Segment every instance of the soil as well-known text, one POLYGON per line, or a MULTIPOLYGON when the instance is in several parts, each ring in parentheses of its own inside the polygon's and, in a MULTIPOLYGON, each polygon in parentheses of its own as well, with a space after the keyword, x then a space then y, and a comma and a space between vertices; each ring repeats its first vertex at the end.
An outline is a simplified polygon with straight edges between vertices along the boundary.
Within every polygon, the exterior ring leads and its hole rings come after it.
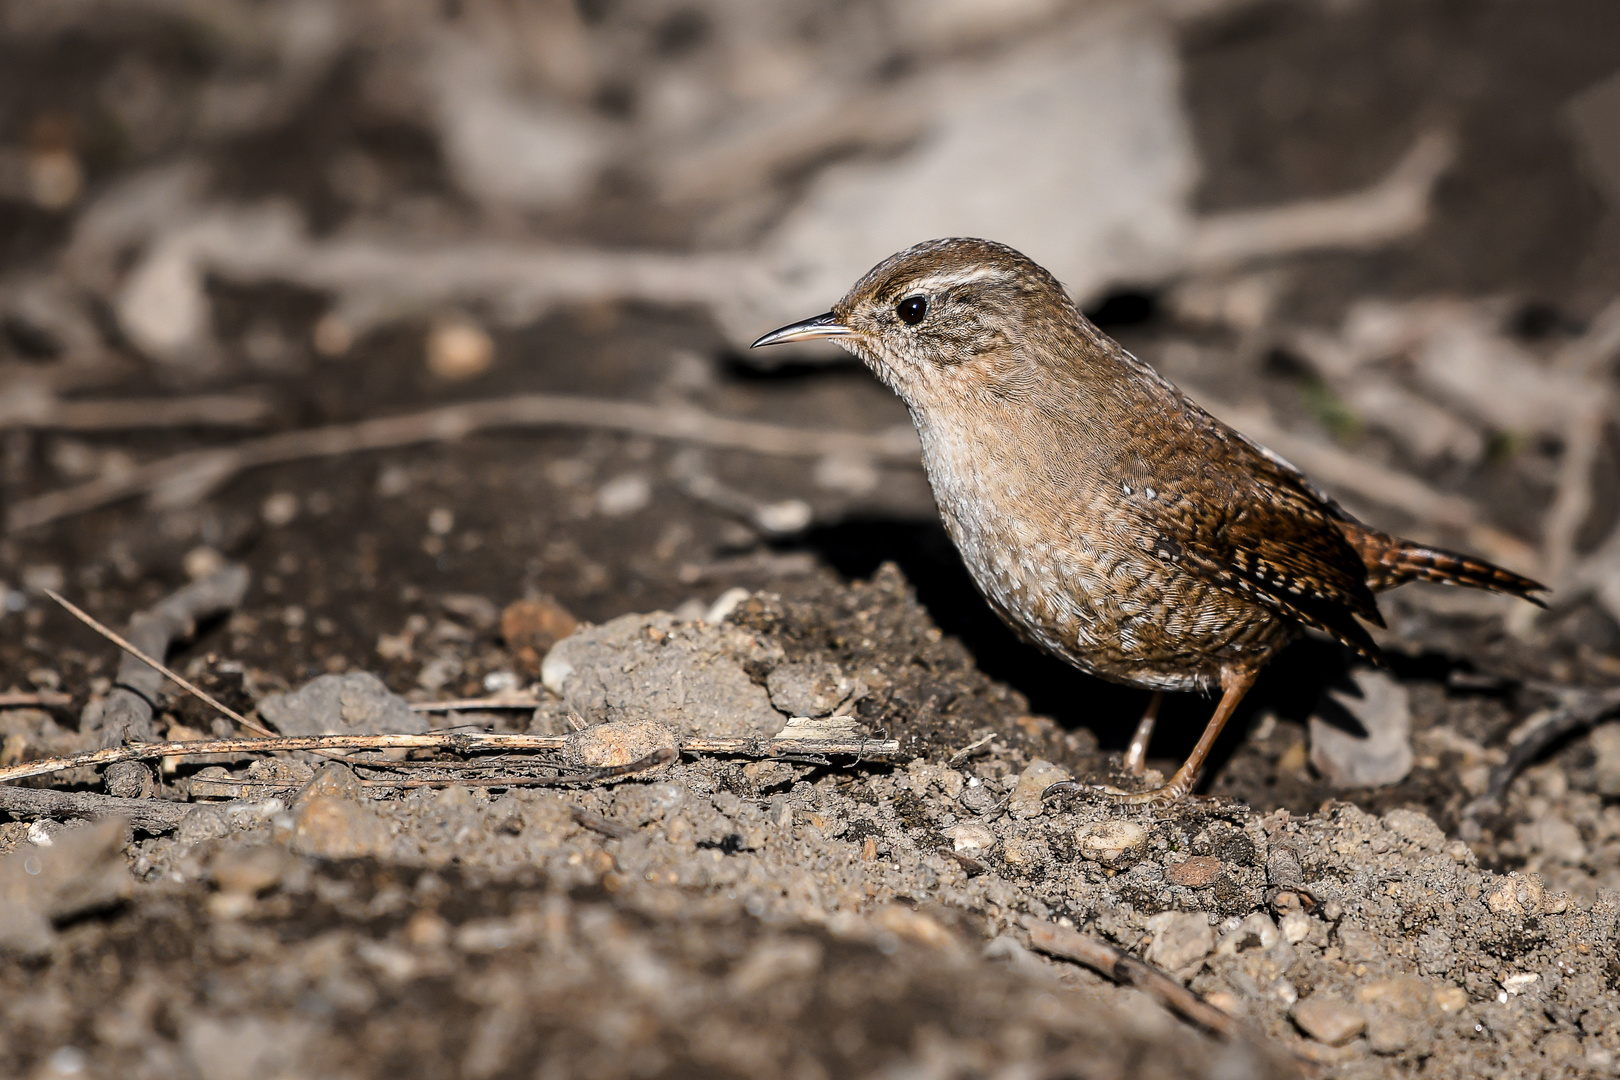
MULTIPOLYGON (((1147 695, 1086 677, 1016 641, 976 594, 938 522, 920 469, 888 466, 862 494, 819 480, 814 466, 608 434, 530 433, 253 471, 182 511, 125 503, 0 540, 0 684, 66 691, 68 704, 0 710, 7 762, 83 750, 119 658, 37 590, 56 587, 116 627, 219 557, 252 570, 249 598, 168 659, 253 703, 326 674, 368 670, 413 702, 535 685, 545 704, 527 713, 458 714, 456 722, 562 734, 577 703, 541 688, 540 654, 502 636, 501 611, 543 596, 591 627, 646 612, 631 627, 711 641, 705 611, 731 588, 748 592, 720 623, 770 660, 740 665, 764 699, 780 665, 816 665, 861 685, 842 705, 868 734, 901 740, 896 764, 693 757, 612 783, 550 788, 362 788, 387 772, 302 760, 167 764, 159 795, 199 801, 177 831, 157 835, 74 822, 0 820, 0 897, 43 914, 42 929, 0 914, 0 1074, 127 1077, 1120 1076, 1615 1076, 1620 1070, 1620 724, 1573 731, 1521 774, 1493 808, 1477 803, 1515 730, 1553 703, 1547 685, 1603 688, 1620 676, 1620 630, 1595 602, 1556 604, 1526 640, 1491 619, 1387 597, 1392 675, 1409 693, 1415 766, 1397 785, 1338 789, 1309 766, 1307 723, 1351 671, 1340 649, 1308 638, 1274 663, 1218 745, 1199 798, 1150 812, 1077 795, 1039 796, 1049 768, 1108 783, 1147 695), (1030 950, 1030 919, 1077 928, 1162 963, 1176 927, 1209 941, 1172 973, 1247 1025, 1251 1037, 1224 1043, 1184 1023, 1147 994, 1030 950), (804 499, 815 522, 801 534, 772 537, 680 483, 695 464, 753 503, 804 499), (84 902, 42 901, 26 859, 43 859, 84 902), (1350 1033, 1313 1031, 1309 1001, 1350 1033), (197 795, 199 779, 237 787, 234 798, 197 795)), ((1364 296, 1507 294, 1530 336, 1571 339, 1620 287, 1616 219, 1557 132, 1562 101, 1620 66, 1618 12, 1604 1, 1466 5, 1383 2, 1250 4, 1185 31, 1185 99, 1205 168, 1200 205, 1215 211, 1349 190, 1379 177, 1431 117, 1458 119, 1463 149, 1421 242, 1387 251, 1289 259, 1286 303, 1325 323, 1364 296)), ((308 346, 327 299, 293 289, 214 283, 218 335, 228 355, 207 388, 262 392, 280 430, 531 390, 691 402, 720 414, 873 431, 908 422, 903 406, 856 365, 758 370, 730 351, 704 311, 613 304, 562 311, 496 337, 489 372, 449 384, 422 365, 423 320, 377 329, 334 360, 308 346), (249 344, 268 336, 291 344, 267 366, 249 344)), ((364 94, 344 82, 273 134, 209 146, 221 192, 295 197, 324 229, 354 209, 310 179, 346 148, 364 146, 400 193, 460 207, 430 132, 371 114, 364 94)), ((0 129, 19 144, 44 101, 94 136, 106 105, 76 90, 136 52, 183 86, 205 77, 209 48, 169 20, 129 17, 46 50, 0 42, 0 129)), ((1262 393, 1301 414, 1308 378, 1222 332, 1178 325, 1146 289, 1120 292, 1094 313, 1110 332, 1197 394, 1262 393), (1228 361, 1179 369, 1174 343, 1192 338, 1228 361)), ((63 486, 82 451, 142 458, 223 438, 186 430, 102 438, 6 431, 0 487, 7 502, 63 486)), ((1532 446, 1430 479, 1481 500, 1497 529, 1533 541, 1548 497, 1552 448, 1532 446)), ((52 260, 71 232, 71 216, 0 198, 0 268, 18 272, 52 260)), ((574 227, 599 243, 685 239, 655 208, 627 222, 612 192, 574 227)), ((1152 763, 1168 773, 1196 739, 1211 702, 1186 695, 1167 702, 1152 763)), ((1611 430, 1586 536, 1607 536, 1620 512, 1620 443, 1611 430)), ((103 183, 172 151, 85 140, 90 182, 103 183)), ((196 390, 158 366, 135 362, 102 392, 146 396, 196 390)), ((228 734, 226 724, 178 695, 160 701, 160 726, 228 734)), ((7 355, 29 363, 30 341, 16 329, 7 355)), ((71 774, 56 785, 99 791, 94 776, 71 774)))

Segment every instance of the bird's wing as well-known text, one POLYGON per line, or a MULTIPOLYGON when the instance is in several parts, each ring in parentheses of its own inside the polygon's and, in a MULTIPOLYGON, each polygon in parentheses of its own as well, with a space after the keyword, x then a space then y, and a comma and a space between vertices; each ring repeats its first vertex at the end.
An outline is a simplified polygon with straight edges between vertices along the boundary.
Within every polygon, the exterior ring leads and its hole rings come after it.
POLYGON ((1209 417, 1209 423, 1190 426, 1192 442, 1178 458, 1199 474, 1182 485, 1173 473, 1160 482, 1164 489, 1156 512, 1142 520, 1155 553, 1215 585, 1328 634, 1377 663, 1383 654, 1357 617, 1379 626, 1385 625, 1367 583, 1366 565, 1347 539, 1339 523, 1348 517, 1286 462, 1209 417), (1209 476, 1217 474, 1232 485, 1216 498, 1210 496, 1209 476))

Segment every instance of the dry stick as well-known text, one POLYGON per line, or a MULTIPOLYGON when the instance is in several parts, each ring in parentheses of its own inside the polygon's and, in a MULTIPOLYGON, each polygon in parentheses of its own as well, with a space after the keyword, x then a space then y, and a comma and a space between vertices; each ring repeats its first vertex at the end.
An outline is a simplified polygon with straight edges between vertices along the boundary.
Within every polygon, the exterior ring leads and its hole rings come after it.
POLYGON ((614 839, 623 839, 635 835, 635 830, 629 827, 575 805, 569 807, 572 820, 578 825, 614 839))
POLYGON ((81 621, 145 664, 163 675, 240 726, 273 738, 275 733, 266 727, 234 711, 159 661, 151 657, 52 589, 44 587, 43 592, 81 621))
POLYGON ((217 394, 169 398, 106 400, 61 400, 47 394, 18 408, 0 410, 0 430, 13 428, 94 432, 185 427, 245 427, 259 425, 269 419, 272 411, 269 401, 256 397, 217 394))
POLYGON ((1620 688, 1603 691, 1571 690, 1564 688, 1550 688, 1561 699, 1544 720, 1513 744, 1505 761, 1491 770, 1487 791, 1464 807, 1464 816, 1473 817, 1485 812, 1499 809, 1509 787, 1516 776, 1550 747, 1571 734, 1592 727, 1620 710, 1620 688))
MULTIPOLYGON (((124 761, 267 752, 403 749, 437 749, 465 753, 479 752, 558 751, 568 747, 570 736, 482 732, 446 732, 417 734, 291 736, 257 739, 242 738, 130 744, 58 758, 36 760, 0 768, 0 784, 81 767, 96 767, 124 761)), ((884 761, 900 755, 899 741, 870 739, 838 740, 780 738, 696 737, 683 740, 677 750, 684 755, 708 754, 765 758, 790 758, 809 755, 845 756, 864 761, 884 761)), ((389 762, 393 767, 409 763, 389 762)))
POLYGON ((539 707, 540 701, 536 699, 498 698, 468 698, 444 701, 411 703, 410 708, 416 712, 426 713, 460 711, 531 710, 539 707))
POLYGON ((58 818, 69 817, 90 819, 109 816, 121 817, 137 828, 154 833, 173 830, 193 807, 187 804, 157 799, 121 798, 89 792, 68 792, 37 788, 0 786, 0 810, 14 817, 39 818, 58 818))
POLYGON ((105 477, 15 503, 6 518, 10 532, 38 526, 135 496, 170 494, 172 498, 194 499, 243 470, 275 464, 440 441, 457 441, 472 433, 499 428, 582 427, 617 431, 775 456, 818 457, 837 452, 889 460, 916 461, 918 452, 916 437, 909 427, 873 434, 794 428, 768 423, 720 417, 697 410, 602 399, 534 394, 445 406, 404 415, 276 434, 226 447, 190 451, 141 465, 118 477, 105 477))
MULTIPOLYGON (((413 788, 457 785, 483 787, 530 787, 563 786, 581 783, 593 783, 646 771, 669 763, 677 759, 680 753, 674 747, 663 747, 624 765, 608 766, 549 776, 517 775, 469 777, 436 777, 394 781, 386 780, 362 780, 362 786, 381 788, 413 788)), ((386 770, 396 768, 400 762, 353 762, 360 766, 386 770)), ((421 763, 421 765, 443 767, 441 763, 421 763)))
POLYGON ((27 707, 58 707, 70 704, 73 695, 58 691, 17 692, 0 692, 0 708, 27 707))
MULTIPOLYGON (((1614 397, 1605 371, 1620 354, 1620 299, 1614 300, 1598 315, 1587 332, 1560 351, 1553 361, 1554 367, 1590 379, 1591 393, 1581 401, 1572 403, 1573 413, 1567 432, 1553 500, 1543 519, 1543 567, 1547 580, 1557 589, 1573 583, 1578 576, 1575 560, 1577 535, 1593 504, 1592 475, 1603 441, 1603 432, 1614 412, 1614 397)), ((1517 615, 1523 621, 1534 617, 1533 611, 1517 615)))
POLYGON ((1185 1019, 1229 1040, 1258 1041, 1240 1022, 1213 1006, 1160 969, 1100 939, 1028 916, 1024 921, 1032 946, 1039 951, 1080 963, 1121 984, 1133 986, 1149 994, 1185 1019))

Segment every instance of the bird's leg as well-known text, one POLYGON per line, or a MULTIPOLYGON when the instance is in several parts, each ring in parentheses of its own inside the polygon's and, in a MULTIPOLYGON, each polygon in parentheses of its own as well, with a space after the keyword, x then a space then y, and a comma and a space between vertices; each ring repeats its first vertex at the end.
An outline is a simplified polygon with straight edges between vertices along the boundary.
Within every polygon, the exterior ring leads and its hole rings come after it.
POLYGON ((1195 785, 1202 767, 1218 736, 1256 680, 1259 671, 1223 668, 1220 681, 1223 693, 1208 724, 1190 755, 1165 786, 1142 793, 1106 792, 1111 797, 1122 804, 1133 805, 1154 804, 1174 802, 1185 796, 1195 785))
POLYGON ((1125 771, 1132 775, 1142 775, 1146 767, 1146 754, 1155 726, 1157 718, 1164 696, 1163 691, 1154 691, 1141 718, 1128 748, 1124 762, 1125 771))

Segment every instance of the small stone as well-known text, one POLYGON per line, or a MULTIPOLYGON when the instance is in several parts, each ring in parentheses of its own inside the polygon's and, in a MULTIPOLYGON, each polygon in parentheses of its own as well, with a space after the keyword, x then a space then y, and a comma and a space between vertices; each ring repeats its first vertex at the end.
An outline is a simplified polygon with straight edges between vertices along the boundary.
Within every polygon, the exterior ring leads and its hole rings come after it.
POLYGON ((1524 992, 1539 980, 1540 976, 1536 973, 1520 973, 1506 976, 1501 979, 1501 985, 1504 992, 1512 997, 1524 992))
POLYGON ((571 734, 566 738, 564 755, 575 766, 590 768, 613 767, 630 764, 660 749, 675 748, 678 744, 677 734, 670 726, 653 721, 618 721, 596 725, 571 734))
POLYGON ((43 845, 44 834, 30 830, 30 841, 0 859, 0 954, 43 955, 56 939, 52 924, 115 905, 132 894, 135 884, 123 855, 126 827, 121 819, 105 818, 88 825, 60 829, 43 845))
POLYGON ((1588 857, 1587 849, 1577 826, 1550 812, 1518 827, 1515 837, 1520 846, 1547 856, 1550 860, 1572 866, 1580 866, 1588 857))
POLYGON ((1309 936, 1312 926, 1312 921, 1303 911, 1295 910, 1287 913, 1281 920, 1279 927, 1283 937, 1289 944, 1296 944, 1304 940, 1309 936))
POLYGON ((1147 960, 1173 973, 1179 972, 1203 960, 1215 946, 1214 932, 1207 915, 1201 912, 1166 911, 1153 916, 1147 920, 1147 927, 1154 935, 1146 953, 1147 960))
POLYGON ((296 518, 299 511, 299 501, 297 495, 289 492, 276 492, 267 497, 261 505, 261 516, 265 523, 272 527, 281 527, 289 524, 296 518))
POLYGON ((1071 775, 1062 768, 1042 759, 1036 758, 1021 773, 1008 804, 1008 812, 1015 818, 1034 818, 1043 812, 1043 794, 1048 787, 1071 779, 1071 775))
POLYGON ((227 562, 225 556, 213 547, 204 545, 191 548, 182 559, 182 567, 189 580, 194 581, 209 577, 223 569, 227 562))
POLYGON ((233 830, 230 822, 220 807, 212 805, 199 805, 187 813, 176 828, 175 839, 179 844, 191 846, 229 834, 233 830))
POLYGON ((1620 796, 1620 722, 1612 722, 1595 727, 1587 738, 1595 758, 1593 771, 1596 788, 1599 794, 1611 797, 1620 796))
POLYGON ((959 800, 963 807, 974 813, 984 813, 998 802, 995 795, 979 777, 969 776, 964 784, 959 800))
POLYGON ((1279 941, 1280 934, 1275 923, 1263 913, 1254 912, 1243 919, 1236 928, 1223 935, 1216 949, 1218 955, 1232 955, 1253 949, 1268 950, 1279 941))
POLYGON ((1196 888, 1205 887, 1219 878, 1224 871, 1224 866, 1219 859, 1209 856, 1193 856, 1180 863, 1166 867, 1164 871, 1164 879, 1168 884, 1196 888))
POLYGON ((1447 1015, 1453 1014, 1459 1011, 1468 1004, 1469 998, 1467 993, 1462 987, 1448 985, 1437 988, 1434 993, 1435 1004, 1440 1008, 1441 1012, 1447 1015))
POLYGON ((1296 1002, 1289 1015, 1304 1034, 1317 1041, 1332 1046, 1340 1045, 1366 1030, 1367 1022, 1362 1013, 1350 1004, 1328 994, 1316 994, 1296 1002))
POLYGON ((598 511, 609 517, 617 517, 627 515, 643 509, 650 501, 652 489, 648 479, 639 473, 626 473, 608 480, 597 492, 596 502, 598 511))
POLYGON ((310 798, 325 796, 358 800, 363 797, 363 787, 358 777, 348 765, 336 761, 323 764, 311 779, 295 794, 293 802, 295 806, 310 798))
POLYGON ((975 823, 963 823, 943 830, 943 835, 952 841, 953 851, 960 854, 975 855, 985 852, 994 846, 996 838, 989 828, 975 823))
POLYGON ((284 735, 306 736, 332 734, 422 733, 430 727, 429 721, 388 689, 376 675, 362 671, 319 676, 293 693, 268 696, 259 705, 260 715, 284 735))
POLYGON ((1385 672, 1359 668, 1351 674, 1360 691, 1360 697, 1336 690, 1329 697, 1360 724, 1367 734, 1358 736, 1313 715, 1309 722, 1310 764, 1332 784, 1340 788, 1381 786, 1397 783, 1409 774, 1415 759, 1410 742, 1411 724, 1410 698, 1407 689, 1385 672))
POLYGON ((448 381, 467 379, 483 373, 489 369, 494 360, 495 348, 493 340, 483 328, 468 320, 458 318, 437 323, 429 332, 425 344, 427 366, 434 375, 448 381))
POLYGON ((1490 911, 1499 915, 1526 917, 1540 914, 1543 905, 1544 890, 1540 879, 1535 875, 1521 875, 1517 873, 1511 873, 1504 878, 1496 889, 1488 895, 1485 902, 1490 911))
POLYGON ((386 823, 370 808, 359 801, 328 795, 316 795, 297 804, 290 847, 301 854, 330 859, 360 858, 381 855, 390 841, 390 832, 386 823))
POLYGON ((1134 860, 1146 848, 1147 832, 1141 825, 1131 821, 1118 820, 1092 823, 1079 827, 1076 836, 1079 851, 1083 858, 1109 866, 1120 866, 1134 860))
POLYGON ((500 633, 518 665, 525 671, 537 672, 554 644, 572 634, 578 627, 578 621, 570 612, 547 595, 518 601, 507 606, 500 615, 500 633))
POLYGON ((855 684, 843 674, 837 666, 823 661, 811 661, 783 663, 771 671, 765 683, 773 706, 789 716, 823 717, 834 713, 854 696, 855 684))
POLYGON ((1357 988, 1357 1001, 1367 1008, 1367 1038, 1369 1047, 1376 1053, 1388 1055, 1410 1051, 1420 1051, 1433 1041, 1433 1024, 1429 1012, 1434 1004, 1434 993, 1427 981, 1411 976, 1397 976, 1372 982, 1357 988))

